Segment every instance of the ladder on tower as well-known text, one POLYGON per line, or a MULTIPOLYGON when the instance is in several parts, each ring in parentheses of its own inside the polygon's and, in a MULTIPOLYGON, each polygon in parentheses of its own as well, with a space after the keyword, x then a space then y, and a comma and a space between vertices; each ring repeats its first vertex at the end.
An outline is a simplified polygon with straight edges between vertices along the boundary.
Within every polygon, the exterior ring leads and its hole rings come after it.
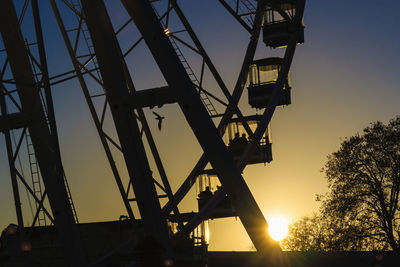
POLYGON ((187 73, 193 84, 197 85, 198 88, 199 86, 199 95, 210 116, 216 115, 218 114, 215 108, 207 94, 200 88, 200 83, 192 68, 190 66, 179 47, 176 43, 174 39, 170 37, 171 38, 169 38, 174 49, 184 68, 187 73))
MULTIPOLYGON (((37 160, 34 151, 33 145, 30 136, 28 130, 25 136, 27 148, 28 158, 30 170, 32 184, 32 188, 33 192, 37 199, 41 200, 43 195, 41 181, 41 177, 37 160)), ((47 224, 46 216, 43 210, 44 209, 40 209, 38 213, 37 222, 39 226, 46 226, 47 224)), ((36 210, 38 210, 39 206, 39 202, 35 201, 36 210)))
MULTIPOLYGON (((32 184, 32 188, 33 192, 37 199, 41 200, 43 196, 41 177, 39 166, 36 157, 31 139, 29 133, 27 132, 25 137, 26 141, 28 157, 29 164, 32 184)), ((63 177, 68 199, 68 202, 71 207, 76 223, 79 223, 78 217, 72 197, 69 185, 63 170, 63 177)), ((37 221, 39 226, 46 226, 47 222, 46 215, 43 209, 39 209, 37 221)), ((39 207, 39 203, 35 201, 36 211, 39 207)))
POLYGON ((154 10, 164 29, 165 34, 168 36, 171 43, 176 53, 186 72, 194 85, 198 88, 199 88, 199 95, 202 102, 206 108, 210 116, 214 116, 219 114, 218 113, 213 104, 208 96, 201 87, 200 81, 198 79, 193 70, 186 59, 181 50, 174 39, 170 36, 168 28, 165 25, 160 19, 160 17, 156 9, 153 7, 154 10))

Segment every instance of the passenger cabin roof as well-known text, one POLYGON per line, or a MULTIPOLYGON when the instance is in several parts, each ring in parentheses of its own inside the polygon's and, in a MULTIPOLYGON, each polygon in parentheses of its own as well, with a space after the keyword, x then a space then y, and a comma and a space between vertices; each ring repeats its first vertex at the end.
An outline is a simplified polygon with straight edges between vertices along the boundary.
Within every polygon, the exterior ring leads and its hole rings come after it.
POLYGON ((296 0, 276 0, 274 1, 270 1, 266 4, 272 8, 278 6, 280 9, 285 10, 291 10, 296 3, 296 0))
MULTIPOLYGON (((263 115, 261 115, 255 114, 257 115, 246 116, 245 118, 247 123, 250 124, 254 124, 261 120, 262 116, 263 115)), ((231 123, 237 123, 241 124, 241 120, 238 118, 233 118, 228 122, 231 123)))
POLYGON ((277 69, 277 67, 282 65, 282 58, 276 57, 269 57, 271 58, 266 58, 255 60, 251 63, 254 64, 256 64, 261 71, 267 71, 275 69, 277 69))
POLYGON ((202 170, 198 172, 198 175, 203 175, 205 174, 211 176, 217 176, 217 174, 215 170, 213 169, 204 169, 206 170, 202 170))

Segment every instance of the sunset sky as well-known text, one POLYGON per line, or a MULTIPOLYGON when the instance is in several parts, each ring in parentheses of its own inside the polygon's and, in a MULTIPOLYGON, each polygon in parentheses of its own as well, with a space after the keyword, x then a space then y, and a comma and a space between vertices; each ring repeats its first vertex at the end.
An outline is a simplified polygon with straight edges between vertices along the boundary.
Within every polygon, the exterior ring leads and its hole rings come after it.
MULTIPOLYGON (((291 70, 292 102, 290 106, 277 108, 271 123, 274 160, 269 164, 250 165, 244 170, 243 175, 266 218, 277 215, 285 216, 292 221, 318 210, 315 195, 327 192, 327 185, 321 172, 328 154, 334 152, 344 138, 359 132, 371 122, 378 120, 386 122, 400 113, 399 99, 400 55, 400 40, 398 14, 400 2, 396 0, 358 0, 346 1, 308 0, 304 14, 305 32, 305 43, 297 47, 291 70)), ((53 87, 55 105, 63 162, 81 223, 116 219, 124 212, 123 205, 81 91, 76 79, 53 87)), ((249 36, 243 29, 216 0, 180 0, 181 6, 228 87, 232 90, 242 63, 249 36)), ((149 109, 145 110, 173 189, 177 189, 197 161, 201 153, 200 147, 177 105, 166 105, 155 111, 166 117, 162 131, 157 130, 157 122, 149 109)), ((49 64, 51 76, 73 69, 48 3, 40 1, 49 64)), ((238 218, 210 221, 211 235, 210 250, 248 250, 252 245, 238 218)), ((165 85, 166 84, 143 42, 126 58, 137 90, 165 85)), ((4 140, 0 137, 0 228, 16 221, 4 140)), ((106 1, 115 29, 123 24, 128 17, 119 0, 106 1)), ((132 23, 119 37, 124 52, 138 37, 137 31, 132 23)), ((269 57, 282 53, 282 49, 275 51, 265 47, 261 41, 255 58, 269 57)), ((193 189, 188 199, 184 200, 180 208, 184 211, 196 211, 195 193, 193 189)), ((242 97, 240 108, 247 116, 256 112, 247 105, 247 93, 242 97)), ((199 61, 193 55, 187 54, 195 70, 199 68, 199 61)), ((26 198, 22 197, 28 223, 30 214, 26 198)), ((119 168, 124 166, 120 155, 114 150, 119 168)), ((206 85, 213 87, 213 81, 206 79, 206 85)), ((4 63, 4 53, 0 57, 0 64, 4 63)), ((106 124, 108 130, 112 124, 110 120, 106 124)), ((26 196, 25 191, 21 189, 21 195, 26 196)), ((156 177, 158 174, 151 161, 156 177)))

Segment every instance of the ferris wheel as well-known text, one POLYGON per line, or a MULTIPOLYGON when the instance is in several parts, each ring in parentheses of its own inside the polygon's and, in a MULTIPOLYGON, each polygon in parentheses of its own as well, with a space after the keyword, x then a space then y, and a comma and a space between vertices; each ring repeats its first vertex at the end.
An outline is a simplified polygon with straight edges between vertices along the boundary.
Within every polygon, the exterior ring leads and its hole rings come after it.
MULTIPOLYGON (((268 225, 241 173, 248 164, 264 164, 272 161, 272 149, 271 132, 268 126, 277 106, 289 105, 292 101, 289 71, 297 44, 304 43, 303 14, 306 0, 240 0, 236 1, 218 0, 214 5, 221 5, 237 22, 236 26, 245 30, 250 37, 234 88, 229 89, 209 53, 194 30, 178 0, 121 0, 127 20, 122 23, 110 15, 110 5, 98 0, 49 0, 52 14, 44 14, 37 0, 16 1, 2 0, 0 4, 0 30, 1 34, 0 59, 0 104, 1 108, 0 129, 4 136, 17 220, 3 231, 0 249, 0 262, 7 266, 24 266, 29 262, 37 266, 125 266, 185 266, 189 263, 204 266, 207 262, 208 220, 230 217, 239 217, 256 249, 270 258, 280 253, 279 245, 267 234, 268 225), (79 84, 83 94, 110 170, 121 197, 125 213, 118 220, 111 222, 80 223, 66 175, 62 163, 52 88, 72 80, 79 84), (181 123, 189 126, 204 152, 175 192, 157 143, 169 140, 156 140, 148 118, 156 119, 158 131, 165 130, 165 119, 158 109, 170 105, 178 106, 183 117, 181 123), (128 58, 143 44, 147 47, 148 54, 155 62, 165 81, 163 86, 140 90, 136 88, 128 58), (71 68, 56 74, 49 70, 48 63, 60 59, 46 52, 46 25, 42 23, 44 16, 54 15, 71 68), (197 212, 183 212, 179 207, 183 199, 194 197, 188 192, 196 187, 197 212), (255 59, 261 34, 264 50, 279 49, 282 55, 255 59), (31 202, 31 215, 21 208, 23 189, 31 202), (239 107, 239 101, 248 103, 251 114, 245 114, 239 107), (27 217, 33 222, 27 225, 27 217)), ((168 151, 169 156, 173 157, 175 151, 168 151)))

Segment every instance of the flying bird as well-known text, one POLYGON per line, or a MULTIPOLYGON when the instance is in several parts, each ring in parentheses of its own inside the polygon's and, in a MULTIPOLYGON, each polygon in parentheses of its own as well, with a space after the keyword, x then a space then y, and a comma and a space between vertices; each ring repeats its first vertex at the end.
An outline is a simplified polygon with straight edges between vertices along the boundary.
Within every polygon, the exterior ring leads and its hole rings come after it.
POLYGON ((157 117, 154 119, 158 120, 158 128, 161 132, 162 120, 166 118, 162 116, 161 116, 157 113, 153 111, 153 114, 157 117))

